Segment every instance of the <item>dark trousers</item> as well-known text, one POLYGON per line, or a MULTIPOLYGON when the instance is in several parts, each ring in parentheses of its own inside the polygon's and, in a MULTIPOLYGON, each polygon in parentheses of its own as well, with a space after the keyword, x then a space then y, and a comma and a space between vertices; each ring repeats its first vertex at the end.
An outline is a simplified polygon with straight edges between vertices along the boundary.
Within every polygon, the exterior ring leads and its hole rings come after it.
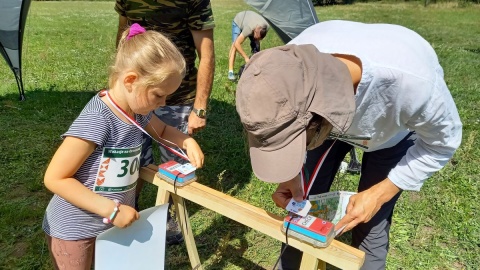
MULTIPOLYGON (((396 202, 400 195, 400 192, 388 202, 382 206, 378 213, 368 222, 357 225, 352 231, 352 246, 358 248, 366 253, 365 262, 361 269, 368 270, 385 269, 385 265, 389 244, 389 231, 394 207, 396 202)), ((363 152, 361 175, 358 189, 358 193, 365 190, 387 178, 390 171, 405 155, 409 147, 414 145, 415 135, 410 134, 393 147, 371 152, 363 152)), ((314 185, 311 190, 310 195, 324 193, 329 191, 338 169, 346 154, 352 149, 351 145, 340 141, 336 141, 325 160, 315 180, 314 185)), ((285 270, 294 270, 299 269, 302 256, 302 252, 288 245, 281 259, 280 269, 285 270)), ((331 145, 334 141, 330 140, 312 151, 308 151, 305 165, 308 172, 313 172, 316 163, 323 154, 331 145)))

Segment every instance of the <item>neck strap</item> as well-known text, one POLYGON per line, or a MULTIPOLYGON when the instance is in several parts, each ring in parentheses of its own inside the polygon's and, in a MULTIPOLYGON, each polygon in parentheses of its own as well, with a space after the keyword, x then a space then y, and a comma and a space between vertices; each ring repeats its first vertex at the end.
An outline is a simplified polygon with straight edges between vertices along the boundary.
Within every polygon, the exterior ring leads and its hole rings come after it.
POLYGON ((178 148, 181 151, 178 151, 172 148, 161 142, 152 136, 133 118, 128 115, 110 96, 108 91, 107 90, 103 90, 100 94, 101 95, 106 95, 107 98, 113 107, 121 114, 144 133, 160 144, 171 152, 180 157, 188 161, 189 161, 188 157, 179 146, 174 143, 162 138, 157 134, 156 135, 162 140, 178 148))
POLYGON ((304 187, 304 199, 307 199, 310 191, 322 165, 324 162, 326 157, 334 144, 335 144, 336 140, 331 144, 331 145, 323 154, 317 163, 311 175, 309 175, 307 170, 304 165, 302 169, 301 174, 300 172, 302 182, 304 187))

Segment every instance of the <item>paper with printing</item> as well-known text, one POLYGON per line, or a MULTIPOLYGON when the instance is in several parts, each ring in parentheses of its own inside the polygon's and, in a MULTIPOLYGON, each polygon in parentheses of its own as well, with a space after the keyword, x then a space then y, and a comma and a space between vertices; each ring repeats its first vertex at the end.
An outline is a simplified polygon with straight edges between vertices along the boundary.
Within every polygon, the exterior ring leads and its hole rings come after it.
POLYGON ((312 205, 309 214, 331 222, 336 225, 345 215, 349 199, 352 195, 356 194, 355 192, 339 191, 335 191, 333 192, 324 193, 316 195, 310 195, 309 199, 312 205))

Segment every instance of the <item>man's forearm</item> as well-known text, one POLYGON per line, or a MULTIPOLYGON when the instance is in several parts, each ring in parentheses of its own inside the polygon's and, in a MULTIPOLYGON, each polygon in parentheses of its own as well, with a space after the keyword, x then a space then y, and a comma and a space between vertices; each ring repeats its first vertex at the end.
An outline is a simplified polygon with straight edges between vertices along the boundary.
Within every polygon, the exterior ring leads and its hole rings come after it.
POLYGON ((387 202, 402 190, 396 186, 390 179, 387 178, 373 186, 369 189, 372 194, 377 197, 379 201, 383 204, 387 202))
POLYGON ((196 96, 194 104, 194 108, 199 108, 206 109, 208 102, 209 96, 210 96, 213 83, 214 71, 214 57, 213 53, 207 57, 203 57, 200 60, 198 70, 197 79, 196 96))
POLYGON ((212 88, 214 74, 215 62, 214 52, 213 35, 213 29, 209 30, 201 31, 196 31, 192 32, 193 34, 196 47, 199 58, 199 62, 197 78, 196 95, 194 107, 198 109, 206 109, 208 101, 212 88))

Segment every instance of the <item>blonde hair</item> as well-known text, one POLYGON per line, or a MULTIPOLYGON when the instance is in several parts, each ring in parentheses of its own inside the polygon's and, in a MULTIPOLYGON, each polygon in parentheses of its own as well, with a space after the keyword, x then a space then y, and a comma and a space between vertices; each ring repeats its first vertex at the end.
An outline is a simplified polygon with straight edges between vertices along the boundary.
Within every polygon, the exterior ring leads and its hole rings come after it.
POLYGON ((120 73, 128 69, 134 70, 139 76, 139 84, 146 87, 155 86, 161 83, 170 76, 173 72, 177 72, 183 78, 185 75, 186 64, 183 56, 175 45, 165 36, 158 32, 150 30, 136 35, 127 40, 130 29, 129 27, 122 34, 117 50, 113 65, 110 66, 109 79, 109 87, 112 88, 119 77, 120 73))

